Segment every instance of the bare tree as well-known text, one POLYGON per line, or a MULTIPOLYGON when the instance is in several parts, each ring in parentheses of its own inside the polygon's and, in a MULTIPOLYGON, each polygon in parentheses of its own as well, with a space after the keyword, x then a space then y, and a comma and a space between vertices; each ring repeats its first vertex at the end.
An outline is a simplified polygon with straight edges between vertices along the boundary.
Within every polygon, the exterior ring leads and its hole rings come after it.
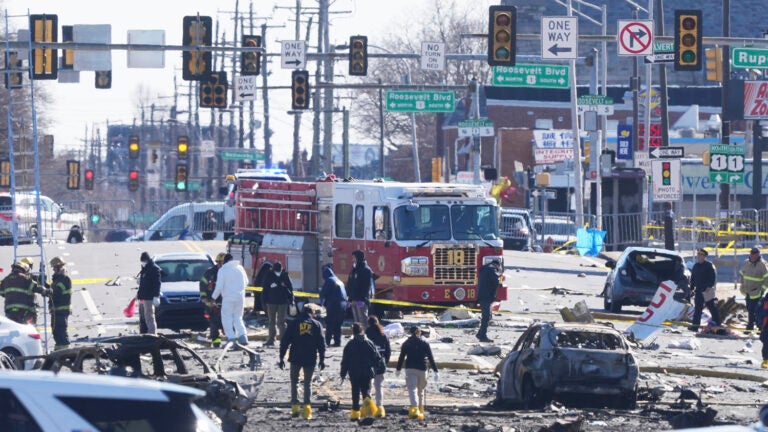
MULTIPOLYGON (((399 28, 395 28, 382 42, 370 41, 369 52, 383 51, 395 53, 420 53, 422 42, 445 42, 447 53, 477 54, 486 52, 486 43, 484 39, 461 37, 465 34, 482 32, 487 26, 485 10, 466 4, 458 6, 455 0, 434 0, 428 6, 432 14, 413 13, 409 22, 403 22, 399 28), (431 15, 435 17, 426 23, 418 18, 431 15)), ((371 59, 367 82, 381 82, 386 85, 397 86, 403 83, 404 77, 410 75, 411 84, 450 85, 466 85, 475 76, 480 83, 486 82, 491 70, 484 61, 447 60, 445 70, 440 72, 421 70, 419 59, 387 59, 371 59)), ((410 115, 384 112, 384 130, 385 144, 389 150, 388 175, 399 180, 414 180, 412 164, 401 162, 412 158, 410 115)), ((366 136, 378 136, 379 126, 379 96, 377 90, 369 90, 357 95, 351 114, 356 117, 353 123, 358 132, 366 136)), ((416 132, 422 176, 429 171, 431 157, 435 157, 436 131, 436 115, 416 114, 416 132)), ((462 91, 456 97, 464 97, 462 91)))

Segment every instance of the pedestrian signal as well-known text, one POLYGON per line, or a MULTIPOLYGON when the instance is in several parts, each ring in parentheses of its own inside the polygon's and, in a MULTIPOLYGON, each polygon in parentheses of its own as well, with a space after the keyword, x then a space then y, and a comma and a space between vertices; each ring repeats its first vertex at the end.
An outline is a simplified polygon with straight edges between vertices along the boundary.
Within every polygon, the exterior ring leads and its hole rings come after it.
POLYGON ((139 172, 136 170, 131 170, 130 172, 129 170, 128 181, 128 189, 133 192, 138 190, 139 186, 139 172))
POLYGON ((201 107, 214 108, 227 108, 227 95, 228 85, 226 72, 215 72, 209 74, 208 78, 200 82, 200 93, 199 106, 201 107))
POLYGON ((514 66, 516 54, 516 8, 509 6, 490 6, 489 11, 488 50, 487 59, 489 65, 494 66, 514 66))
MULTIPOLYGON (((261 55, 259 52, 253 51, 241 52, 241 62, 240 75, 244 76, 255 75, 259 75, 260 71, 261 55)), ((254 48, 261 47, 261 37, 256 35, 244 35, 242 38, 242 47, 254 48)))
MULTIPOLYGON (((182 42, 184 46, 192 47, 201 46, 212 46, 212 18, 208 16, 185 16, 183 19, 183 35, 182 42)), ((195 81, 206 78, 212 72, 212 53, 196 50, 183 51, 183 68, 182 77, 184 80, 195 81)))
POLYGON ((368 45, 366 36, 351 36, 349 43, 349 70, 348 72, 350 76, 363 76, 367 75, 368 63, 368 45))
POLYGON ((702 14, 701 10, 675 10, 675 17, 674 59, 674 69, 678 71, 698 71, 702 69, 702 14))
POLYGON ((80 162, 75 160, 67 160, 67 189, 75 190, 80 188, 80 162))
MULTIPOLYGON (((53 80, 58 78, 58 50, 49 48, 33 48, 32 53, 32 60, 31 75, 32 79, 49 79, 53 80)), ((54 42, 58 42, 58 22, 57 15, 44 14, 38 15, 30 15, 30 23, 29 28, 32 41, 36 43, 54 42)))
POLYGON ((309 83, 309 75, 308 71, 294 70, 292 74, 292 109, 309 109, 309 94, 310 90, 309 83))

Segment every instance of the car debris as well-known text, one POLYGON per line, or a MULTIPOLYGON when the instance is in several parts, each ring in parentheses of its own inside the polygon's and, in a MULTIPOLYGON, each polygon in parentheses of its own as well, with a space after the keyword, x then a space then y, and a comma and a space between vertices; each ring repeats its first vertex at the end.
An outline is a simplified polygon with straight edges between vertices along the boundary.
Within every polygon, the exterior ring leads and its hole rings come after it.
MULTIPOLYGON (((88 345, 55 351, 45 356, 41 369, 57 372, 67 369, 71 372, 145 378, 188 386, 205 391, 206 396, 194 402, 203 410, 212 412, 219 418, 223 431, 241 431, 246 423, 247 419, 245 412, 251 405, 253 398, 238 382, 225 377, 183 342, 172 340, 161 335, 144 334, 111 338, 92 345, 88 345)), ((249 368, 252 372, 260 363, 260 356, 253 351, 238 344, 236 348, 249 356, 249 368)))
POLYGON ((569 324, 549 322, 539 322, 531 325, 520 337, 512 350, 502 362, 497 389, 497 404, 503 405, 509 403, 520 404, 529 409, 543 407, 549 400, 568 395, 609 396, 621 407, 634 408, 637 398, 638 365, 626 339, 619 331, 609 326, 593 324, 569 324))
POLYGON ((565 322, 594 323, 594 319, 585 301, 581 300, 575 304, 573 308, 563 307, 560 311, 561 316, 565 322))

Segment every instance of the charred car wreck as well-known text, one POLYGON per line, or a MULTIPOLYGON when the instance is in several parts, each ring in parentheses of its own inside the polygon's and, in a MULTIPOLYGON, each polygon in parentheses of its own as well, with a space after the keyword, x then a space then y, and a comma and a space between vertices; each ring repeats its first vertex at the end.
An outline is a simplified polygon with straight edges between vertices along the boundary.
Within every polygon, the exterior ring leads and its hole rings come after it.
POLYGON ((538 322, 531 325, 520 337, 513 349, 497 367, 500 377, 497 390, 497 404, 514 403, 529 409, 542 407, 550 400, 571 395, 588 395, 608 398, 623 408, 633 408, 637 400, 638 365, 624 336, 617 330, 609 326, 594 324, 571 324, 538 322))
MULTIPOLYGON (((221 421, 223 431, 241 431, 247 420, 245 412, 251 405, 252 399, 246 391, 235 381, 226 378, 184 343, 155 335, 140 335, 110 338, 97 344, 55 351, 45 357, 41 369, 56 372, 62 370, 74 372, 145 378, 188 386, 205 391, 207 395, 195 402, 200 408, 216 415, 221 421)), ((259 355, 245 347, 240 347, 249 358, 249 368, 252 372, 260 362, 259 355)))

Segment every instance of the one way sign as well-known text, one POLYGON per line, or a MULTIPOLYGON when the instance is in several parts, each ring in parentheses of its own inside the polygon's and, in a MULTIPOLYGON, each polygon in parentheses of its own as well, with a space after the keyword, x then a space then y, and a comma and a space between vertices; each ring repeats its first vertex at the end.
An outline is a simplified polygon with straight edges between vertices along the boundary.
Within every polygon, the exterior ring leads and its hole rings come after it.
POLYGON ((652 147, 649 153, 651 158, 684 158, 684 147, 652 147))
POLYGON ((252 101, 256 100, 256 95, 257 85, 256 80, 257 76, 253 75, 246 76, 239 76, 235 78, 235 96, 237 101, 252 101))
POLYGON ((558 17, 542 17, 541 24, 542 46, 542 59, 576 59, 578 56, 578 17, 573 17, 562 16, 558 17))

